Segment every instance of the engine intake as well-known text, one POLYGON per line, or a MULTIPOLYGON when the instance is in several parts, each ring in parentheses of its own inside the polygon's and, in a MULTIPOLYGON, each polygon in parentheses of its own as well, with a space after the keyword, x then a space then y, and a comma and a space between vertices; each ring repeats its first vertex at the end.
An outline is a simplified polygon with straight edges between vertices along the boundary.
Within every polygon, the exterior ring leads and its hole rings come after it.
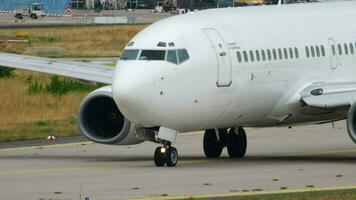
POLYGON ((353 142, 356 143, 356 115, 355 117, 356 111, 356 103, 354 103, 351 107, 348 113, 347 118, 347 127, 349 135, 353 142))
POLYGON ((80 106, 78 117, 78 124, 81 131, 86 138, 97 143, 110 144, 126 145, 137 144, 144 141, 137 138, 135 132, 134 127, 128 119, 126 119, 120 111, 112 97, 111 86, 107 86, 96 90, 85 97, 80 106))

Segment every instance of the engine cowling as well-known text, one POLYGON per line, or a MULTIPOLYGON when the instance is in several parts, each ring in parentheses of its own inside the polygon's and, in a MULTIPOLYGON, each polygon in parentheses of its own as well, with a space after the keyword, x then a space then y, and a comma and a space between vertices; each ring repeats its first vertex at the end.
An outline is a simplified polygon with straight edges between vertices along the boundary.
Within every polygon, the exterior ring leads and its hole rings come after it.
POLYGON ((348 113, 347 118, 347 127, 349 135, 353 142, 356 143, 356 103, 354 103, 351 107, 348 113))
POLYGON ((143 142, 143 140, 137 138, 135 131, 135 125, 131 124, 131 122, 123 116, 116 104, 112 96, 112 91, 110 86, 106 86, 98 89, 86 96, 82 102, 79 109, 78 118, 78 124, 81 131, 84 136, 93 142, 106 144, 127 145, 137 144, 143 142))

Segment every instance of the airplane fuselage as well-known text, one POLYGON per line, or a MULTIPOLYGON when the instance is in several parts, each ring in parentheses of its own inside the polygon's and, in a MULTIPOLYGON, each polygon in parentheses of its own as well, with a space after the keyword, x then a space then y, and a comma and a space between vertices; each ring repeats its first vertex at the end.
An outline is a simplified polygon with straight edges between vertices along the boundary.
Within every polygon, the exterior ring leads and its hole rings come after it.
POLYGON ((173 17, 158 22, 148 27, 132 39, 133 44, 124 50, 161 50, 166 52, 164 60, 152 60, 138 56, 134 60, 119 60, 112 87, 114 98, 120 109, 129 120, 138 125, 145 127, 161 126, 181 131, 186 131, 233 127, 251 127, 282 126, 338 120, 346 117, 347 110, 328 110, 303 108, 300 92, 310 84, 327 81, 340 82, 354 81, 356 73, 356 27, 351 20, 356 18, 356 2, 351 2, 332 3, 260 7, 215 9, 173 17), (186 49, 190 58, 179 64, 167 62, 168 50, 186 49), (161 42, 167 45, 157 45, 161 42))

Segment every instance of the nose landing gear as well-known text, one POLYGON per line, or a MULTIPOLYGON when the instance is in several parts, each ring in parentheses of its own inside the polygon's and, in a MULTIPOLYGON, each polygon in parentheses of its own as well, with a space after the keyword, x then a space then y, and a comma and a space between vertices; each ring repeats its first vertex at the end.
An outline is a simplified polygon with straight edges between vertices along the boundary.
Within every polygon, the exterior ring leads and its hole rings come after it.
POLYGON ((175 140, 177 133, 177 131, 163 127, 160 127, 160 128, 156 137, 155 142, 162 144, 163 144, 163 147, 157 147, 154 153, 154 162, 157 167, 163 167, 165 164, 169 167, 173 167, 177 165, 178 161, 178 153, 177 149, 171 146, 171 143, 175 140))
POLYGON ((173 167, 177 165, 178 161, 178 153, 176 148, 172 147, 170 145, 167 147, 157 147, 154 154, 154 161, 156 166, 159 167, 163 167, 166 163, 168 167, 173 167))

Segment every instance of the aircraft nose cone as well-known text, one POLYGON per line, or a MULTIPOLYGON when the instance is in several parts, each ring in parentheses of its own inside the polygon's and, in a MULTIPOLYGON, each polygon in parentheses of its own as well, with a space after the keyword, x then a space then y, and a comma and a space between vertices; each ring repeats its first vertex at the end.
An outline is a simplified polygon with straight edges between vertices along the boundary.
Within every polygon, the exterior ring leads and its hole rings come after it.
POLYGON ((124 66, 119 66, 115 73, 112 86, 113 94, 114 99, 120 110, 131 122, 142 125, 149 118, 148 114, 150 106, 152 103, 152 99, 155 88, 154 78, 152 72, 148 69, 144 67, 133 66, 123 65, 124 66))

